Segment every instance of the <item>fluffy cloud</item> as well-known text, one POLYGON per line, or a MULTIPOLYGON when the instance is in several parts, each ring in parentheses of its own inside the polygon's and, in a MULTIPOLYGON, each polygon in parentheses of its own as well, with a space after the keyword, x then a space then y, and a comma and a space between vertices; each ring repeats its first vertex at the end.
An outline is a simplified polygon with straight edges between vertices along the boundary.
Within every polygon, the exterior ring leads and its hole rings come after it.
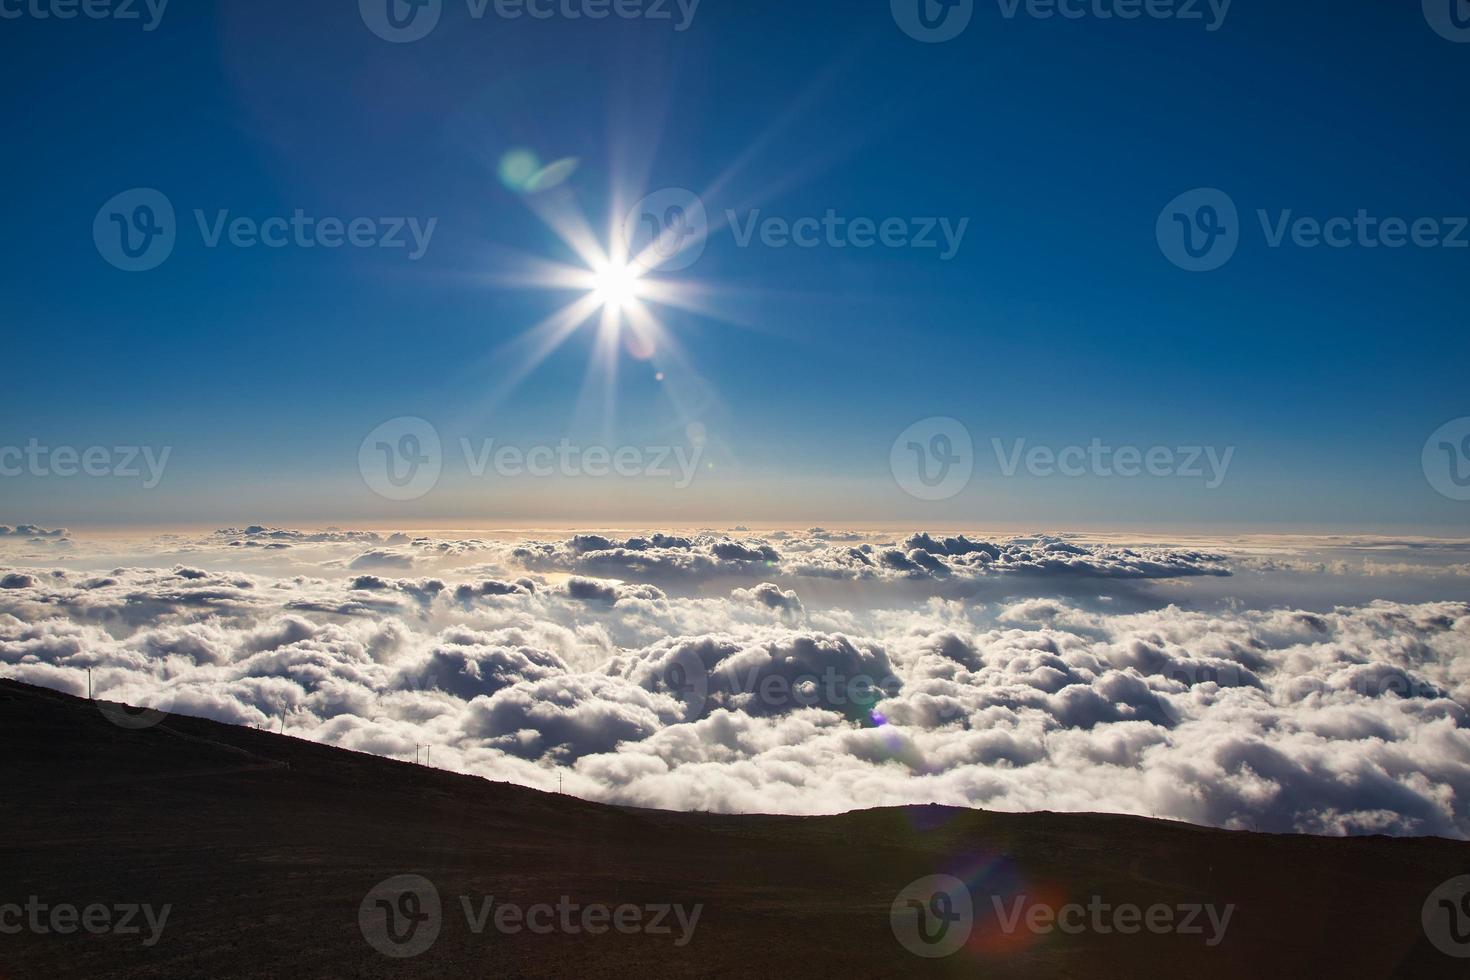
POLYGON ((804 813, 928 801, 1010 810, 1108 810, 1267 831, 1470 835, 1470 603, 1374 601, 1337 607, 1191 602, 1187 582, 1222 579, 1230 570, 1221 550, 1105 544, 1044 536, 991 540, 918 534, 895 538, 821 531, 739 538, 720 533, 581 534, 562 540, 408 538, 338 530, 308 533, 254 527, 188 542, 171 540, 125 564, 75 559, 65 567, 0 566, 0 674, 84 694, 88 669, 103 696, 243 724, 282 726, 295 735, 380 754, 412 757, 414 745, 432 744, 434 764, 537 786, 557 785, 591 798, 636 805, 804 813), (1002 579, 1011 591, 991 600, 910 589, 911 584, 1002 579), (358 562, 374 553, 411 558, 402 562, 358 562), (841 585, 866 582, 860 603, 841 585))
POLYGON ((805 610, 798 595, 793 591, 783 590, 778 586, 771 583, 763 583, 753 589, 736 589, 731 593, 735 599, 753 603, 790 614, 797 619, 805 610))
POLYGON ((816 527, 803 534, 778 533, 767 539, 706 533, 684 536, 658 534, 621 539, 592 534, 578 535, 561 542, 524 542, 512 548, 508 557, 530 569, 681 583, 721 578, 813 577, 855 580, 916 579, 976 579, 1007 575, 1058 576, 1130 579, 1153 579, 1229 575, 1223 555, 1201 551, 1157 548, 1138 549, 1096 544, 1078 544, 1047 536, 981 542, 961 536, 936 539, 926 533, 916 533, 899 542, 845 543, 862 540, 859 534, 838 534, 816 527))
MULTIPOLYGON (((309 543, 336 542, 377 543, 384 539, 374 532, 345 530, 334 528, 310 532, 298 530, 273 528, 260 525, 251 525, 242 529, 220 529, 214 536, 232 546, 255 545, 274 543, 284 545, 309 543)), ((395 535, 387 543, 393 544, 408 540, 404 535, 395 535)))
POLYGON ((68 536, 68 531, 64 529, 47 529, 32 525, 19 525, 14 527, 7 525, 0 525, 0 538, 62 539, 68 536))

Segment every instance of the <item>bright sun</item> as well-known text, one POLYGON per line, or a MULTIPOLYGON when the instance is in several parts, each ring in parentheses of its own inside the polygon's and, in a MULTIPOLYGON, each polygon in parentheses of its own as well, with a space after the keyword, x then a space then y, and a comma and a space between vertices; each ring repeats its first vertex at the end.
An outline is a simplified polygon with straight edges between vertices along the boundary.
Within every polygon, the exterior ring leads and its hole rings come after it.
POLYGON ((591 284, 592 294, 596 301, 605 308, 621 311, 642 295, 642 286, 639 280, 642 270, 630 264, 622 264, 611 262, 593 271, 591 275, 591 284))
MULTIPOLYGON (((613 226, 605 242, 598 239, 571 197, 542 196, 526 198, 533 210, 577 258, 576 265, 526 255, 524 268, 494 278, 508 286, 576 293, 575 297, 507 344, 503 352, 515 362, 506 379, 489 398, 502 399, 583 326, 593 324, 594 348, 582 399, 587 400, 598 387, 606 404, 613 400, 620 354, 653 364, 656 381, 677 377, 677 383, 662 386, 669 398, 706 397, 689 362, 673 335, 659 318, 665 307, 724 320, 710 300, 711 291, 692 280, 671 278, 659 274, 668 258, 651 244, 636 254, 625 228, 613 226)), ((683 416, 691 411, 683 405, 676 408, 683 416)), ((612 418, 610 407, 603 418, 612 418)))

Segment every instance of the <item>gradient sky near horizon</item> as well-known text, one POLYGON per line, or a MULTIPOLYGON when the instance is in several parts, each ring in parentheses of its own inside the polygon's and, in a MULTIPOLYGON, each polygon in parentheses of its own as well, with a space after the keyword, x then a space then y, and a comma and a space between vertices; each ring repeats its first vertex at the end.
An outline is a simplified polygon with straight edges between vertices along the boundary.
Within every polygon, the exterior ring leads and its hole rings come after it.
POLYGON ((963 35, 932 46, 906 36, 882 0, 798 3, 702 1, 686 31, 665 20, 473 19, 453 0, 429 37, 395 45, 372 34, 354 2, 170 3, 155 30, 118 20, 0 19, 0 97, 9 136, 1 200, 10 237, 0 287, 9 371, 0 395, 0 445, 170 447, 164 479, 0 477, 0 523, 55 525, 290 522, 481 524, 508 521, 1030 524, 1051 529, 1138 524, 1465 532, 1470 505, 1435 492, 1420 458, 1431 432, 1470 413, 1469 248, 1270 248, 1255 213, 1450 219, 1468 214, 1470 47, 1432 31, 1419 4, 1234 3, 1218 31, 1190 21, 1006 18, 997 2, 979 2, 963 35), (507 285, 529 257, 578 265, 576 254, 498 172, 507 152, 580 162, 553 195, 608 240, 614 213, 661 187, 697 189, 712 215, 969 220, 954 258, 922 249, 740 246, 729 228, 713 233, 695 265, 658 278, 700 292, 700 310, 656 308, 685 357, 676 367, 619 344, 610 420, 583 389, 598 356, 595 318, 507 392, 513 342, 577 294, 507 285), (707 435, 696 480, 471 478, 459 443, 689 445, 692 430, 707 435), (1213 490, 1198 479, 1002 476, 991 444, 1235 447, 1227 477, 1213 490), (399 250, 205 247, 194 210, 260 219, 281 215, 438 219, 420 261, 399 250), (429 419, 444 439, 444 473, 434 491, 407 503, 376 497, 359 473, 358 446, 376 425, 400 415, 429 419), (953 499, 925 502, 903 492, 890 471, 890 446, 911 423, 940 415, 962 421, 975 441, 974 480, 953 499), (1224 189, 1241 210, 1239 252, 1217 272, 1186 273, 1161 253, 1154 225, 1171 198, 1201 186, 1224 189), (167 261, 149 272, 121 272, 99 256, 91 230, 104 201, 139 186, 161 190, 178 213, 178 242, 167 261))

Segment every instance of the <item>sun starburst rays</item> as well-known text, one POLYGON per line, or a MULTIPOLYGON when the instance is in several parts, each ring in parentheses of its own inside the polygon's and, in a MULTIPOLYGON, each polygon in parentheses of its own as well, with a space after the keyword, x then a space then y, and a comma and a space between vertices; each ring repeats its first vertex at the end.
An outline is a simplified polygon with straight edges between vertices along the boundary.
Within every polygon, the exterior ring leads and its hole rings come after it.
MULTIPOLYGON (((661 380, 671 371, 685 372, 685 381, 695 378, 686 356, 655 308, 694 309, 704 305, 697 301, 699 285, 659 275, 657 258, 632 257, 615 220, 605 244, 599 239, 567 190, 560 191, 526 198, 532 210, 575 256, 580 265, 518 253, 507 270, 486 277, 500 287, 573 293, 570 301, 510 341, 493 358, 502 374, 490 395, 491 404, 498 404, 573 336, 590 324, 594 332, 591 358, 578 399, 577 415, 598 417, 606 430, 614 416, 618 361, 625 355, 651 364, 661 380)), ((679 404, 689 399, 673 399, 675 413, 682 415, 679 404)))

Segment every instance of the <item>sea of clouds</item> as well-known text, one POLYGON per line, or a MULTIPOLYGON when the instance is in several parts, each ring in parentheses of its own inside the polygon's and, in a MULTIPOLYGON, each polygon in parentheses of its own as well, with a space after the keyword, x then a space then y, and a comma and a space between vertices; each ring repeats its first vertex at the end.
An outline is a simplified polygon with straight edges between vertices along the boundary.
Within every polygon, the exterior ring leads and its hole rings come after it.
POLYGON ((410 760, 426 744, 435 766, 625 804, 738 812, 822 813, 923 801, 994 809, 1127 812, 1247 830, 1470 836, 1470 627, 1465 542, 1395 541, 1125 543, 1075 537, 900 534, 838 531, 431 535, 251 527, 122 543, 27 526, 0 529, 0 676, 85 695, 89 669, 97 695, 410 760))

